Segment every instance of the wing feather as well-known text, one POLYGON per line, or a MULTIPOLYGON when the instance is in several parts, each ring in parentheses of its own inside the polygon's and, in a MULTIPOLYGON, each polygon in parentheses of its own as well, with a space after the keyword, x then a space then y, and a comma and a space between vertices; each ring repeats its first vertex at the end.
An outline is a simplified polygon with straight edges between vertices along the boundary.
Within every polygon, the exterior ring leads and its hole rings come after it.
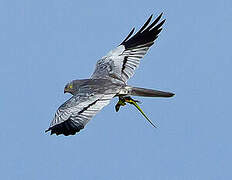
POLYGON ((108 54, 98 61, 94 72, 91 77, 92 79, 107 78, 111 78, 118 79, 126 83, 130 77, 134 75, 136 69, 139 65, 140 61, 144 56, 152 45, 153 45, 155 40, 158 36, 162 29, 161 26, 164 24, 165 20, 163 20, 159 23, 158 23, 162 17, 162 13, 150 24, 152 18, 152 14, 142 27, 137 33, 132 36, 134 32, 134 27, 128 35, 118 47, 110 51, 108 54))
POLYGON ((51 131, 51 134, 57 134, 55 135, 63 134, 66 136, 75 134, 85 127, 85 125, 89 122, 91 118, 97 114, 104 106, 106 106, 115 95, 115 93, 111 93, 107 94, 95 94, 90 96, 86 94, 79 94, 75 95, 72 97, 62 105, 60 106, 55 114, 55 116, 51 123, 49 129, 45 131, 51 131))

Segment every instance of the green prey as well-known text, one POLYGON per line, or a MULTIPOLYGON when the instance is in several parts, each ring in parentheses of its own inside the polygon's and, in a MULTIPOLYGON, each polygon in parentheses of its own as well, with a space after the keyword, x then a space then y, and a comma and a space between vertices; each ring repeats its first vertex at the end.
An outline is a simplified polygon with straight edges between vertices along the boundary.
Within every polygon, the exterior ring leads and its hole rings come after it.
POLYGON ((153 127, 157 128, 154 124, 146 115, 140 107, 139 107, 137 103, 141 103, 140 101, 132 99, 130 96, 124 96, 126 97, 120 96, 119 95, 119 100, 117 104, 116 103, 115 108, 116 112, 118 112, 121 106, 125 106, 127 102, 128 103, 134 105, 141 113, 146 119, 153 127))

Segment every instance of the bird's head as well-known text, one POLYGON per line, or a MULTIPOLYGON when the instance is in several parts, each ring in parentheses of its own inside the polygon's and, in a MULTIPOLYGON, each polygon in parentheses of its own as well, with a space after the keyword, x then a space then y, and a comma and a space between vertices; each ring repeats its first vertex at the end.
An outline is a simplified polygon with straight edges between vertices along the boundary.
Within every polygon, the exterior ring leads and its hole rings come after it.
POLYGON ((82 84, 82 80, 74 80, 70 82, 65 85, 64 89, 64 93, 69 93, 73 95, 75 95, 79 90, 80 85, 82 84))
POLYGON ((71 93, 73 96, 76 90, 74 86, 73 80, 72 82, 67 83, 64 88, 64 93, 71 93))

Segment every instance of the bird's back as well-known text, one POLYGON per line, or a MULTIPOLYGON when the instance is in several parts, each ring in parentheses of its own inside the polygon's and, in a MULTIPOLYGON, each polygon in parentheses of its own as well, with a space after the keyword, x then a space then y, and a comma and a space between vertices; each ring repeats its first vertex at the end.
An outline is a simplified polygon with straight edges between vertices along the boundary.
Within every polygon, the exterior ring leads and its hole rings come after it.
POLYGON ((109 93, 118 93, 120 90, 124 85, 123 83, 113 82, 112 80, 108 79, 85 79, 81 80, 78 80, 78 93, 87 93, 85 92, 92 93, 98 93, 102 94, 109 93))

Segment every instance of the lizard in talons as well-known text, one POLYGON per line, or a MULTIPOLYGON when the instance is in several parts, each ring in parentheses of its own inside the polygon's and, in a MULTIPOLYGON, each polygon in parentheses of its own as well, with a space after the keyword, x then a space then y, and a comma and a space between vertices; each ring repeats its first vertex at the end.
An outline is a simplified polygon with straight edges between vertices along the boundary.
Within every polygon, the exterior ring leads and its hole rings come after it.
POLYGON ((121 106, 125 106, 127 102, 128 103, 134 105, 141 113, 146 119, 153 127, 157 128, 153 123, 146 115, 138 105, 137 103, 141 103, 140 101, 132 99, 130 96, 119 96, 119 100, 117 104, 116 103, 115 108, 116 112, 118 112, 121 106))

